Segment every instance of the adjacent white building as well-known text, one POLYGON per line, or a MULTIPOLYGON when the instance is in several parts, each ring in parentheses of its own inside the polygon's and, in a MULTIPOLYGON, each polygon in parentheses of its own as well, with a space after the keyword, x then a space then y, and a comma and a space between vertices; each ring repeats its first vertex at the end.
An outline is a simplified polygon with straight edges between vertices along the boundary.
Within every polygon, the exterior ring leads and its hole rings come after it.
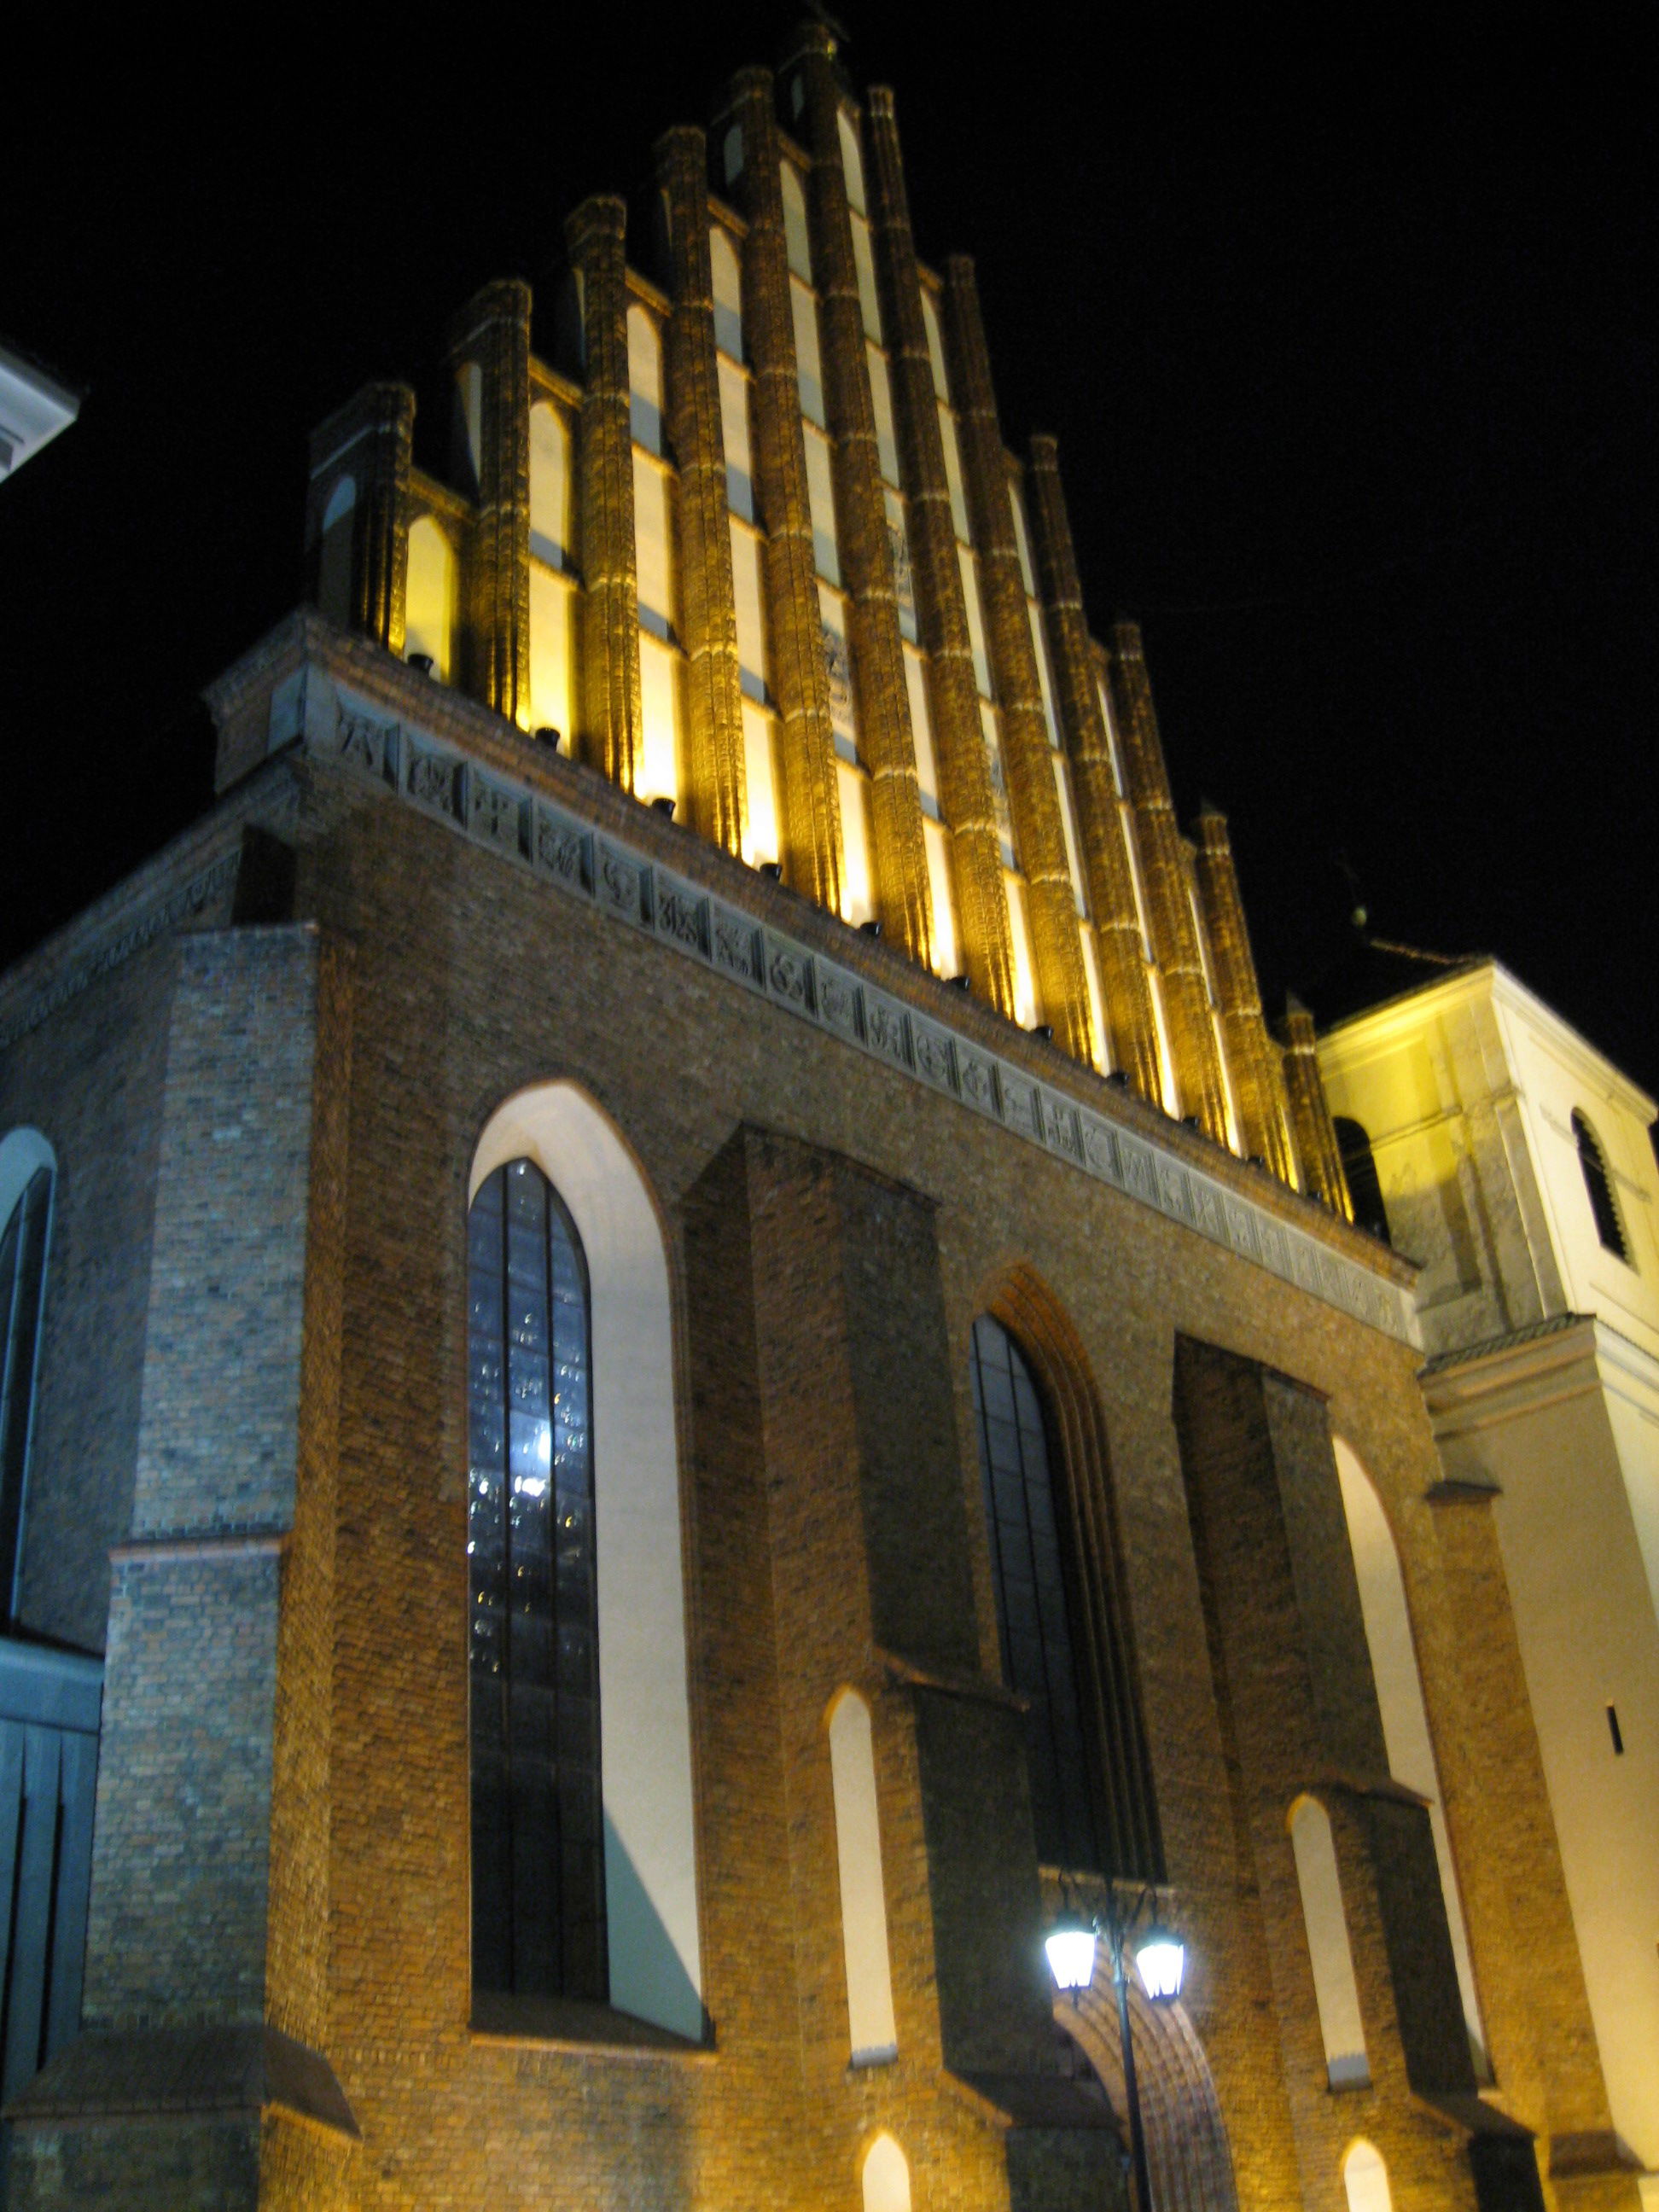
POLYGON ((1422 1266, 1423 1383, 1448 1485, 1495 1492, 1493 1506, 1615 2127, 1644 2171, 1644 2202, 1659 2206, 1659 1176, 1650 1135, 1656 1103, 1494 960, 1480 960, 1334 1026, 1320 1044, 1321 1066, 1353 1181, 1365 1182, 1367 1148, 1391 1242, 1422 1266))

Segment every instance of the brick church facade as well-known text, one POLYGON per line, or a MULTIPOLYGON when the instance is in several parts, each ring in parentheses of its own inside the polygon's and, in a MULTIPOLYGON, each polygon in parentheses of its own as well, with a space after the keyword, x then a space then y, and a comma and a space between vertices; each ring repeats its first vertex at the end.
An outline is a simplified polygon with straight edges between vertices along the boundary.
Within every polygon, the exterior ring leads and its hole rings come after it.
POLYGON ((1224 819, 1176 823, 1137 631, 1088 629, 1052 441, 1005 449, 969 264, 917 261, 890 94, 856 94, 816 25, 714 120, 659 141, 651 216, 599 198, 573 214, 557 296, 492 285, 452 324, 456 447, 444 482, 414 465, 412 394, 375 385, 316 433, 308 526, 313 595, 215 684, 219 799, 204 820, 0 981, 0 1275, 10 1269, 0 1458, 10 1565, 0 1832, 15 1837, 5 2055, 11 2206, 1053 2208, 1124 2202, 1122 2070, 1109 1978, 1057 2004, 1041 1940, 1059 1911, 1157 1911, 1188 1948, 1180 2002, 1132 2005, 1155 2208, 1632 2207, 1638 2191, 1613 2133, 1488 1499, 1443 1474, 1423 1398, 1413 1267, 1355 1225, 1306 1016, 1266 1027, 1224 819), (1435 1794, 1390 1771, 1400 1716, 1427 1731, 1435 1794), (1409 1676, 1376 1662, 1385 1605, 1402 1605, 1409 1676), (1386 1534, 1363 1552, 1354 1498, 1386 1534))

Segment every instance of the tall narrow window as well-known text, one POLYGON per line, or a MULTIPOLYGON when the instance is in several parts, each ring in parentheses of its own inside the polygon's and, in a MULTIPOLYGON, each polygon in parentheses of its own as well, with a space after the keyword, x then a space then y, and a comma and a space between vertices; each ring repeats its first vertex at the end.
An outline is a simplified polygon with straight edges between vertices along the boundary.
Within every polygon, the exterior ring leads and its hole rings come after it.
POLYGON ((1583 1114, 1575 1110, 1571 1118, 1582 1172, 1601 1245, 1630 1265, 1630 1253, 1599 1141, 1583 1114))
POLYGON ((973 1326, 971 1373, 1005 1678, 1009 1686, 1029 1700, 1028 1746, 1033 1820, 1039 1856, 1044 1863, 1075 1869, 1103 1868, 1091 1798, 1091 1768, 1079 1696, 1048 1431, 1038 1392, 1027 1362, 1009 1334, 993 1318, 982 1315, 973 1326))
POLYGON ((0 1613, 7 1620, 15 1616, 21 1557, 21 1536, 52 1186, 51 1165, 36 1166, 12 1205, 0 1233, 0 1613))
POLYGON ((533 1161, 520 1157, 495 1170, 478 1188, 470 1213, 470 1438, 469 1535, 474 1987, 483 1990, 605 2000, 609 1994, 601 1823, 597 1590, 591 1431, 589 1285, 582 1244, 566 1206, 533 1161))

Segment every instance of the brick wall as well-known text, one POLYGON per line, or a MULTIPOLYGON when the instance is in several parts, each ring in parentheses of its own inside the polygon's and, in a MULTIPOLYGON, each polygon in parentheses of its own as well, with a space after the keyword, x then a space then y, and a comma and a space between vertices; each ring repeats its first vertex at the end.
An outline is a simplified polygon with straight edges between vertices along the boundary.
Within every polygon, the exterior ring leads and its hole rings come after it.
MULTIPOLYGON (((1547 1856, 1547 1814, 1526 1735, 1491 1529, 1462 1508, 1455 1529, 1422 1503, 1437 1473, 1409 1350, 975 1115, 388 802, 300 765, 296 911, 355 949, 349 1006, 325 1018, 305 933, 237 933, 190 953, 204 1013, 180 1025, 167 1081, 189 1104, 163 1152, 138 1516, 147 1536, 301 1511, 282 1587, 249 1588, 219 1644, 249 1707, 268 1698, 277 1799, 269 1950, 212 1940, 198 2002, 276 2006, 328 2053, 364 2131, 349 2187, 362 2208, 544 2197, 651 2209, 702 2203, 856 2205, 859 2158, 877 2127, 890 2127, 911 2160, 918 2205, 1004 2206, 1011 2111, 941 2074, 942 2055, 1018 2061, 1041 1968, 1008 1952, 1034 1887, 998 1703, 919 1686, 915 1673, 995 1675, 968 1373, 970 1324, 1018 1268, 1066 1318, 1099 1400, 1137 1662, 1164 1838, 1193 1952, 1188 2008, 1210 2056, 1245 2206, 1340 2203, 1340 2148, 1359 2124, 1385 2148, 1401 2205, 1469 2202, 1462 2140, 1408 2106, 1404 2057, 1382 1994, 1366 2015, 1376 2085, 1361 2105, 1327 2093, 1282 1813, 1328 1731, 1347 1760, 1375 1747, 1363 1680, 1341 1662, 1355 1626, 1328 1497, 1279 1498, 1278 1551, 1195 1552, 1174 1403, 1177 1338, 1223 1348, 1255 1376, 1244 1462, 1312 1478, 1325 1401, 1377 1480, 1399 1534, 1457 1847, 1479 1854, 1512 1830, 1547 1856), (714 2051, 614 2051, 473 2033, 468 1971, 465 1301, 466 1173, 479 1129, 515 1088, 557 1076, 580 1081, 617 1123, 662 1211, 676 1302, 706 1995, 714 2051), (894 2066, 848 2069, 823 1704, 849 1678, 872 1702, 900 2051, 894 2066), (1213 1667, 1202 1579, 1232 1590, 1268 1697, 1247 1746, 1236 1706, 1238 1668, 1213 1667), (1445 1755, 1462 1698, 1492 1717, 1494 1735, 1445 1755), (1003 1990, 972 1966, 973 1942, 1002 1948, 1003 1990), (230 1161, 264 1158, 257 1191, 226 1190, 230 1161), (1305 1617, 1297 1652, 1274 1657, 1273 1624, 1305 1617)), ((1531 1975, 1528 1948, 1555 1942, 1556 1893, 1466 1875, 1471 1932, 1503 2094, 1535 2125, 1547 2112, 1551 2035, 1583 2045, 1573 1992, 1531 1975)), ((153 1744, 110 1741, 112 1770, 166 1757, 180 1725, 166 1642, 212 1625, 204 1570, 183 1560, 132 1570, 134 1655, 154 1620, 153 1744)), ((1368 1832, 1332 1793, 1363 1989, 1393 1985, 1368 1832)), ((106 1917, 99 2003, 171 1975, 106 1917)), ((194 1832, 173 1814, 151 1824, 152 1856, 194 1832)), ((1020 2187, 1055 2163, 1030 2134, 1020 2187)), ((858 955, 900 994, 913 986, 865 945, 858 955)), ((176 1932, 213 1924, 185 1895, 176 1932)), ((138 1881, 137 1798, 123 1848, 138 1881)))

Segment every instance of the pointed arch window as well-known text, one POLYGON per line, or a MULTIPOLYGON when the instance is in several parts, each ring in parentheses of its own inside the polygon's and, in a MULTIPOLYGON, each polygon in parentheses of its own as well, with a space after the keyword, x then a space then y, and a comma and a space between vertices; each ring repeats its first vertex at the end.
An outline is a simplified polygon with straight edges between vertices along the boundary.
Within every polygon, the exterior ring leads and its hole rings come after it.
POLYGON ((15 1619, 21 1559, 21 1541, 53 1183, 52 1166, 44 1163, 33 1168, 0 1228, 0 1619, 15 1619))
POLYGON ((1094 1765, 1083 1717, 1048 1426, 1030 1366, 1011 1335, 990 1316, 981 1316, 972 1329, 971 1375, 1005 1680, 1029 1702, 1028 1746, 1033 1819, 1042 1862, 1076 1869, 1104 1869, 1091 1788, 1094 1765))
POLYGON ((560 1195, 532 1160, 519 1157, 494 1170, 478 1187, 469 1216, 470 1466, 468 1533, 471 1751, 473 1973, 475 1989, 524 1995, 607 1999, 606 1905, 601 1811, 597 1585, 590 1394, 590 1299, 582 1241, 560 1195))
POLYGON ((1571 1120, 1582 1172, 1600 1243, 1629 1266, 1631 1262, 1630 1251, 1599 1139, 1583 1114, 1575 1109, 1571 1120))

